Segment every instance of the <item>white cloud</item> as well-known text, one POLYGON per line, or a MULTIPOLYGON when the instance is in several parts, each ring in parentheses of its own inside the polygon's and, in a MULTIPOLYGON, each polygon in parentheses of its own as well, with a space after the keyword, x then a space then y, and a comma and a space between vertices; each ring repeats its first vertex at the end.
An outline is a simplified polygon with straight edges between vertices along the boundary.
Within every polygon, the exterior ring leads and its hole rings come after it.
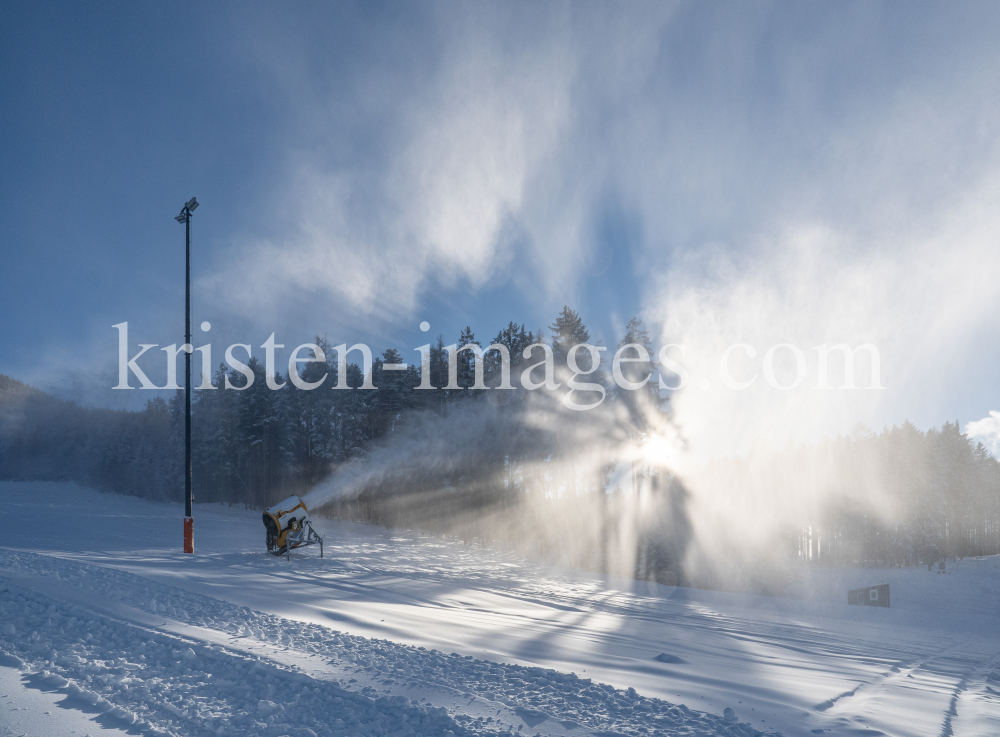
POLYGON ((980 442, 987 448, 994 457, 1000 458, 1000 412, 990 411, 989 416, 980 420, 968 423, 965 430, 966 435, 975 441, 980 442))

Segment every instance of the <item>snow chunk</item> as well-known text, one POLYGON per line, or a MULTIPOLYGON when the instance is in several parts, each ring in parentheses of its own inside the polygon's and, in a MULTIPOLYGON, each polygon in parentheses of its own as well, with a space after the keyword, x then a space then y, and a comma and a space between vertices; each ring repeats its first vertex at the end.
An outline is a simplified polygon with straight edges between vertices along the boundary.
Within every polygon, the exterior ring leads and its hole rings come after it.
POLYGON ((678 664, 685 664, 686 661, 679 657, 675 655, 665 653, 661 653, 653 658, 655 660, 663 663, 678 664))
POLYGON ((69 683, 68 680, 57 674, 54 674, 47 671, 43 671, 42 676, 39 681, 48 688, 55 689, 65 688, 69 683))
POLYGON ((24 662, 20 658, 2 651, 0 651, 0 666, 3 666, 20 669, 24 666, 24 662))

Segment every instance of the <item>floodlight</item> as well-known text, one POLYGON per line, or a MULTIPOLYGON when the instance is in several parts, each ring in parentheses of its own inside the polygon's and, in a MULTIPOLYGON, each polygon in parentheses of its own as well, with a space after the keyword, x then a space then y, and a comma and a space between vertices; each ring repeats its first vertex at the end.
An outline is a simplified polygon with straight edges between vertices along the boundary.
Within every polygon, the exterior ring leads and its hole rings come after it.
POLYGON ((189 211, 193 211, 197 208, 199 204, 196 200, 197 199, 193 197, 184 205, 189 211))
POLYGON ((175 221, 176 219, 179 223, 183 223, 186 221, 187 215, 183 212, 177 216, 175 216, 175 221))

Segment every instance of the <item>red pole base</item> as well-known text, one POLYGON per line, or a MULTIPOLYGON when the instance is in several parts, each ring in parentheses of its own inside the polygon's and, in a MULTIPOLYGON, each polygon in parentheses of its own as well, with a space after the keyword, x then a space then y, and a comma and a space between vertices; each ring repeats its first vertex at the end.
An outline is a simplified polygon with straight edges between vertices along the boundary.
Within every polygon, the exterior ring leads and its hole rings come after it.
POLYGON ((193 518, 189 517, 184 517, 184 553, 193 554, 194 550, 193 535, 193 518))

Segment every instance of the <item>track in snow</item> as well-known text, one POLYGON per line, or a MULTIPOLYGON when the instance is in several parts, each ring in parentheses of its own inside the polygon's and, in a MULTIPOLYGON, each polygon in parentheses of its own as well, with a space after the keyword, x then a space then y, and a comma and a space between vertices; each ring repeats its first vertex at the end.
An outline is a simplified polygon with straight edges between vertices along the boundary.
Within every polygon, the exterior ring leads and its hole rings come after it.
POLYGON ((146 580, 130 573, 39 554, 12 551, 6 557, 4 577, 10 584, 0 593, 0 647, 33 669, 33 681, 101 711, 110 722, 152 734, 332 735, 512 735, 529 727, 534 733, 762 735, 746 725, 649 698, 548 669, 507 665, 339 633, 318 625, 294 622, 146 580), (404 693, 431 693, 452 708, 429 705, 427 696, 411 698, 404 693), (58 582, 58 599, 46 593, 58 582))

